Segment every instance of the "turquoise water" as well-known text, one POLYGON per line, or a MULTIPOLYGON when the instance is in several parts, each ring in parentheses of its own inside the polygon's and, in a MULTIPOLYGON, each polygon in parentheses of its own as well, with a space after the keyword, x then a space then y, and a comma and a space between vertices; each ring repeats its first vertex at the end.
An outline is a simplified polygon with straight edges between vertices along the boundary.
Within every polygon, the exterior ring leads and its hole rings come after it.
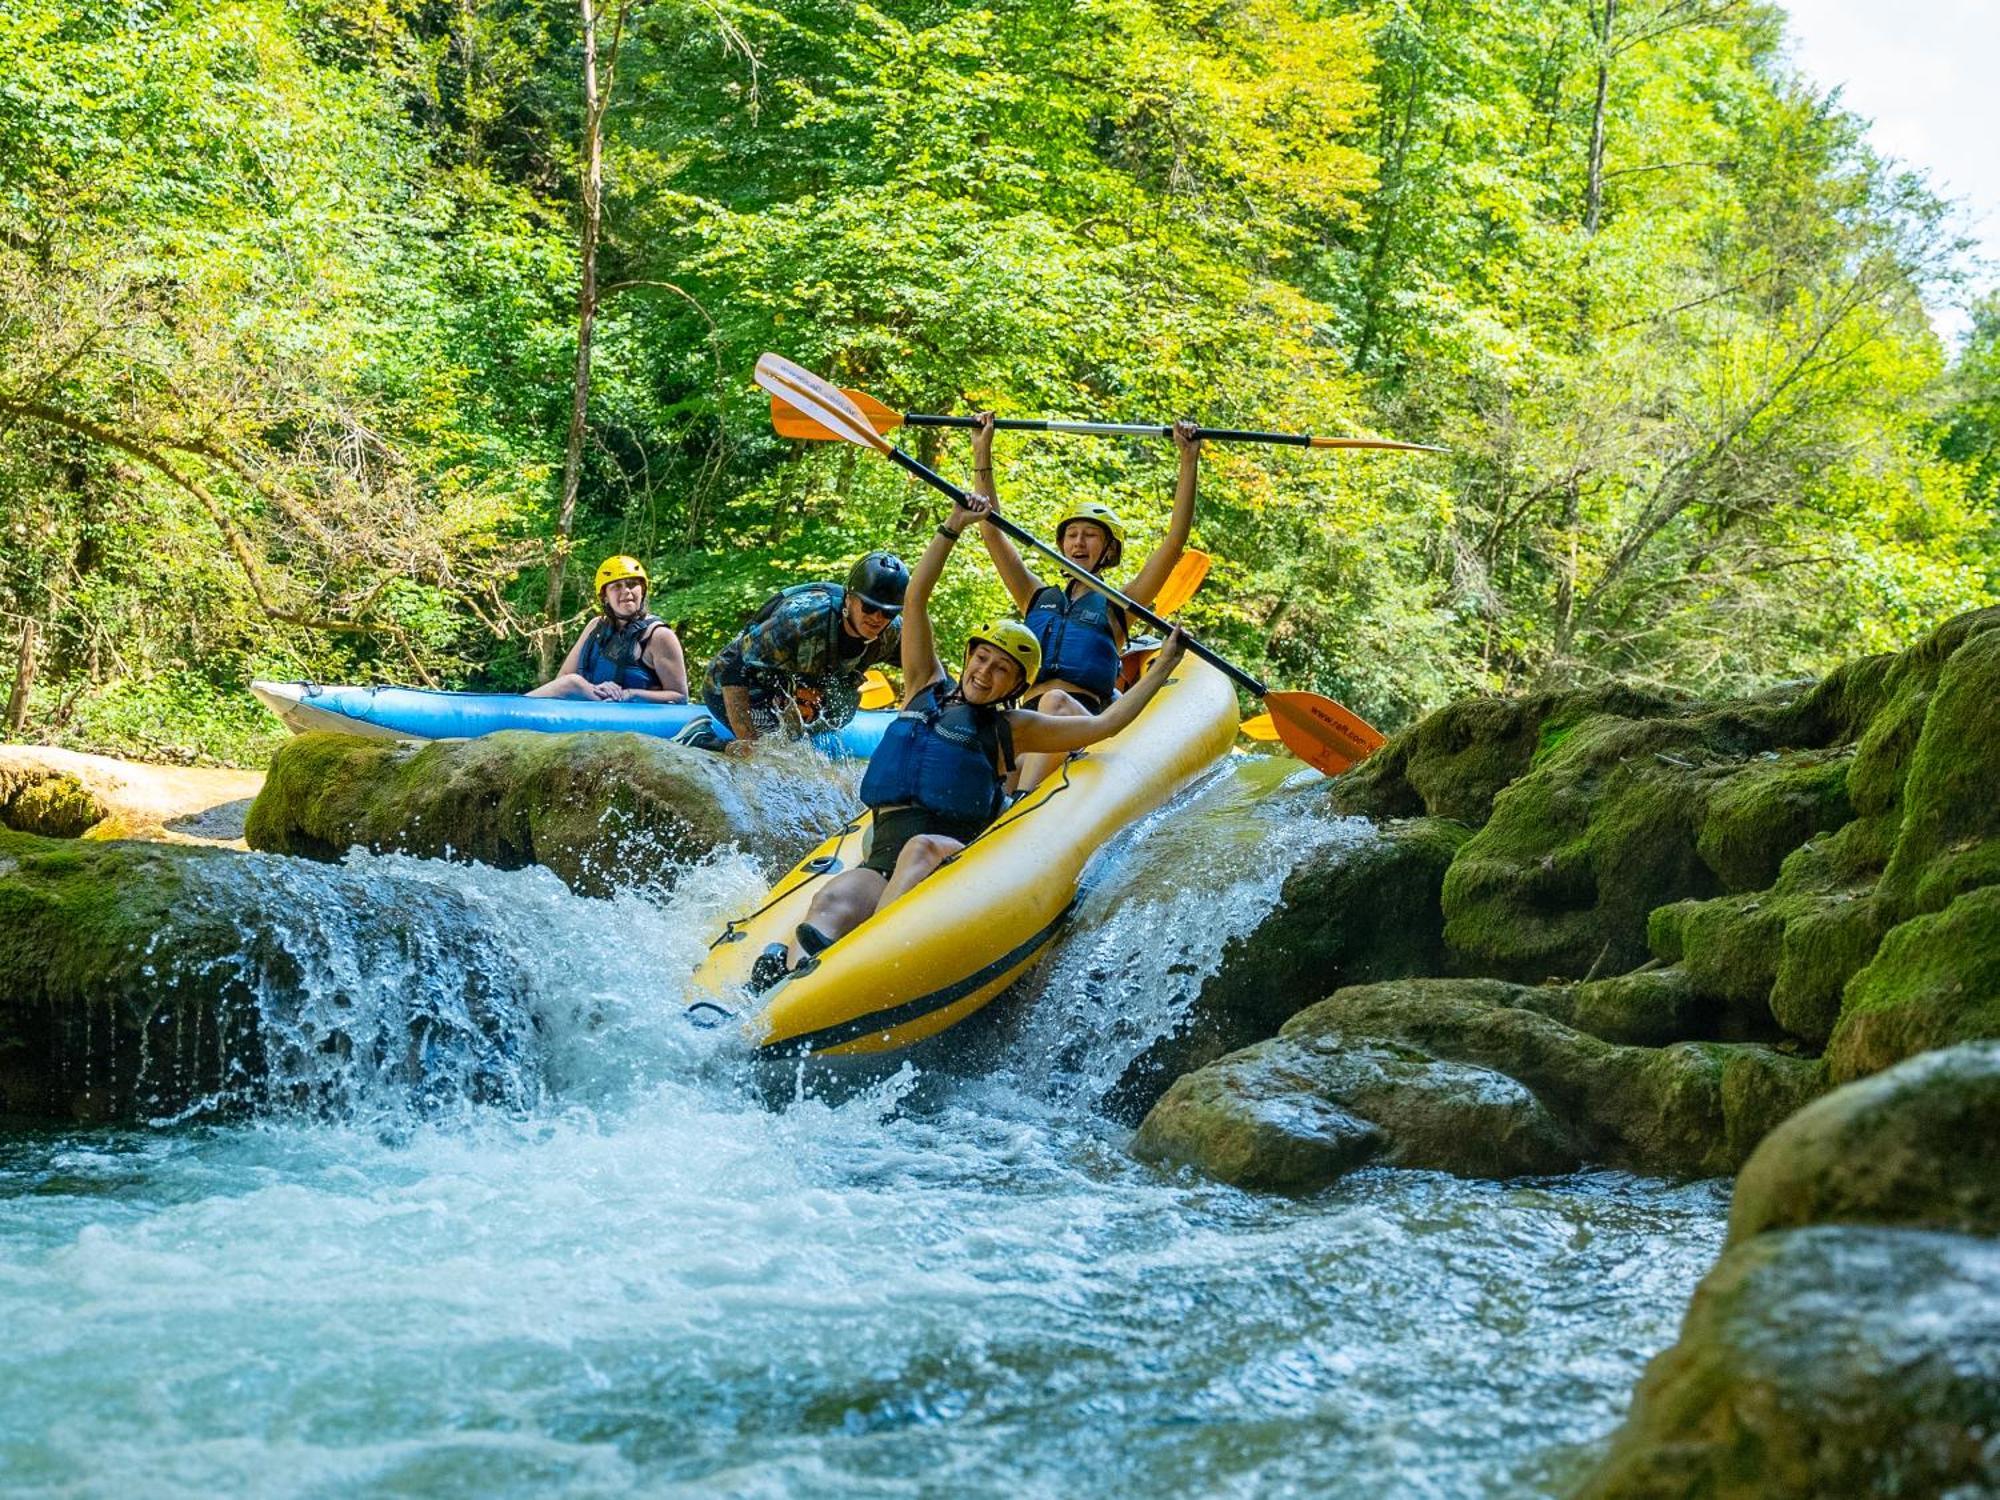
POLYGON ((528 1019, 504 1050, 509 1087, 462 1090, 346 1061, 297 1107, 232 1125, 0 1136, 0 1491, 28 1495, 1259 1495, 1298 1492, 1470 1497, 1559 1492, 1617 1419, 1643 1361, 1667 1343, 1722 1234, 1726 1184, 1670 1186, 1609 1173, 1515 1185, 1370 1171, 1306 1201, 1269 1200, 1139 1167, 1123 1154, 1127 1133, 1092 1108, 1139 1046, 1171 1024, 1225 936, 1252 927, 1299 854, 1366 831, 1259 809, 1271 774, 1238 769, 1119 849, 988 1076, 918 1093, 902 1078, 836 1106, 810 1100, 776 1113, 751 1102, 730 1036, 686 1026, 680 992, 706 932, 758 882, 747 860, 724 860, 687 878, 669 903, 578 901, 550 878, 359 856, 336 868, 247 859, 244 878, 282 883, 296 927, 255 935, 286 1025, 400 1011, 443 990, 476 951, 482 987, 528 1019), (450 927, 386 947, 350 925, 371 899, 450 927))

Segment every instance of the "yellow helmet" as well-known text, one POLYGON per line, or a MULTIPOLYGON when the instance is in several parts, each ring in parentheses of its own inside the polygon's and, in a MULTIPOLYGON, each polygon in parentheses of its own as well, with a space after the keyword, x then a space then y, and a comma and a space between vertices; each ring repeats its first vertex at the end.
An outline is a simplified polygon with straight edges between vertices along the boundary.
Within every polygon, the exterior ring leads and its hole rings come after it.
POLYGON ((1117 549, 1115 557, 1122 557, 1122 549, 1126 539, 1126 529, 1121 519, 1111 508, 1099 502, 1086 500, 1074 503, 1055 524, 1054 535, 1059 545, 1066 526, 1076 521, 1085 521, 1097 525, 1106 532, 1112 545, 1117 549))
POLYGON ((644 565, 637 559, 629 555, 616 555, 603 560, 595 575, 594 593, 601 599, 606 587, 615 582, 636 579, 650 589, 650 580, 644 565))
POLYGON ((1003 619, 971 632, 967 639, 967 655, 976 643, 986 643, 1005 653, 1022 667, 1023 675, 1018 692, 1032 684, 1040 673, 1042 662, 1042 649, 1036 634, 1019 621, 1003 619))

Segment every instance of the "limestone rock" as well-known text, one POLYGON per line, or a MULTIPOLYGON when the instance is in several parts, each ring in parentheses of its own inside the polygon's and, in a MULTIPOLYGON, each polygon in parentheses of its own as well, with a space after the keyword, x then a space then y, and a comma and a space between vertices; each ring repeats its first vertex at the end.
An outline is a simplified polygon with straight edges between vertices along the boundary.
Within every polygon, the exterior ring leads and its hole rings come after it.
POLYGON ((148 765, 45 746, 0 745, 0 827, 49 837, 107 839, 145 838, 176 842, 234 843, 241 839, 243 818, 263 779, 260 772, 211 768, 148 765))
POLYGON ((1275 1032, 1297 1009, 1338 986, 1438 972, 1445 963, 1438 895, 1447 866, 1470 832, 1459 824, 1438 818, 1387 821, 1371 839, 1333 844, 1299 866, 1287 879, 1279 904, 1248 939, 1228 945, 1217 974, 1204 985, 1180 1031, 1156 1044, 1131 1065, 1113 1103, 1130 1120, 1144 1113, 1174 1077, 1275 1032))
POLYGON ((1671 1175, 1708 1176, 1734 1172, 1775 1125, 1825 1088, 1820 1065, 1753 1043, 1679 1043, 1668 1047, 1618 1046, 1585 1034, 1548 1013, 1555 991, 1491 980, 1424 979, 1347 988, 1293 1017, 1280 1036, 1306 1042, 1323 1037, 1373 1040, 1503 1074, 1520 1082, 1560 1121, 1585 1158, 1671 1175))
POLYGON ((1189 1165, 1234 1186, 1294 1191, 1317 1189, 1372 1158, 1396 1166, 1496 1179, 1573 1170, 1578 1160, 1561 1127, 1525 1087, 1497 1072, 1438 1060, 1415 1050, 1317 1033, 1309 1038, 1282 1037, 1236 1052, 1178 1080, 1142 1122, 1131 1149, 1141 1160, 1189 1165))
POLYGON ((1823 1226, 1757 1235, 1727 1251, 1696 1292, 1677 1343, 1650 1363, 1604 1465, 1577 1491, 1577 1500, 1817 1500, 1837 1496, 1974 1496, 2000 1488, 2000 1241, 1919 1230, 1823 1226))
POLYGON ((1930 1052, 1860 1082, 1845 1085, 1796 1113, 1762 1142, 1739 1175, 1729 1221, 1732 1245, 1761 1232, 1826 1222, 1881 1223, 2000 1235, 2000 1165, 1996 1165, 1995 1143, 2000 1141, 2000 1042, 1989 1041, 1930 1052))
POLYGON ((670 881, 674 869, 733 843, 755 852, 772 868, 783 868, 815 845, 854 810, 852 772, 835 769, 803 747, 778 746, 755 758, 739 760, 637 734, 504 732, 469 740, 415 744, 324 733, 299 736, 279 751, 250 815, 245 835, 253 849, 336 860, 351 847, 475 861, 505 869, 544 864, 582 895, 604 895, 623 885, 670 881))
POLYGON ((1839 1023, 1825 1053, 1832 1080, 1843 1083, 1883 1069, 1926 1050, 1970 1040, 2000 1037, 2000 885, 1988 885, 1958 896, 1941 912, 1902 923, 1885 938, 1872 961, 1849 984, 1839 1023))

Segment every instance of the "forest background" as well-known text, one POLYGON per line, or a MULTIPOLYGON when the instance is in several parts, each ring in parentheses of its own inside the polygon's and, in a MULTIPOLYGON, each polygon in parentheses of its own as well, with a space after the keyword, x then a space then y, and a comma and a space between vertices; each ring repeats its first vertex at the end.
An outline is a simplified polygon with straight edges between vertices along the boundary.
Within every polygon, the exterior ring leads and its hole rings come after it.
MULTIPOLYGON (((1946 351, 1924 315, 1965 261, 1946 203, 1867 147, 1862 124, 1787 70, 1781 9, 1729 0, 582 0, 246 0, 236 4, 0 2, 0 658, 5 734, 149 757, 260 761, 281 734, 244 691, 250 676, 522 688, 576 636, 600 555, 639 554, 697 669, 774 587, 842 573, 868 547, 920 548, 939 502, 856 449, 779 441, 747 372, 768 348, 902 408, 1374 433, 1447 445, 1449 457, 1209 448, 1195 538, 1218 562, 1187 618, 1278 684, 1327 691, 1390 729, 1451 696, 1628 675, 1696 690, 1748 689, 1904 643, 1941 616, 2000 597, 2000 296, 1976 305, 1968 343, 1946 351), (581 326, 588 325, 589 388, 576 421, 581 326)), ((1174 469, 1170 444, 1003 436, 997 476, 1010 513, 1038 527, 1079 496, 1117 504, 1145 544, 1165 523, 1174 469)), ((1001 605, 991 570, 968 555, 948 575, 944 637, 1001 605)), ((921 434, 920 456, 963 478, 964 440, 921 434)))

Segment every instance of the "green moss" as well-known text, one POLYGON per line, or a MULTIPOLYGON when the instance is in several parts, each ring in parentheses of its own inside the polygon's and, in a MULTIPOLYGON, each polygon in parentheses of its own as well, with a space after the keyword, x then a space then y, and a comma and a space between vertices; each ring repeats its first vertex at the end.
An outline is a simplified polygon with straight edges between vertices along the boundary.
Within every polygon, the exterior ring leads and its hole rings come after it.
POLYGON ((53 838, 77 838, 107 817, 107 809, 80 781, 64 773, 48 772, 38 775, 17 774, 10 778, 11 788, 0 788, 0 826, 53 838))
POLYGON ((1566 1022, 1599 1039, 1623 1045, 1655 1046, 1713 1036, 1717 1026, 1716 1006, 1696 989, 1682 968, 1647 968, 1632 973, 1575 986, 1566 1022))
POLYGON ((1679 903, 1655 910, 1649 917, 1649 934, 1661 938, 1655 953, 1681 964, 1693 986, 1701 993, 1723 1001, 1740 1014, 1765 1009, 1777 972, 1786 910, 1767 893, 1679 903))
POLYGON ((1360 767, 1330 784, 1327 798, 1336 811, 1382 817, 1406 817, 1425 814, 1457 820, 1475 828, 1488 821, 1495 796, 1555 749, 1585 720, 1605 713, 1630 718, 1665 717, 1685 710, 1693 700, 1617 682, 1586 690, 1463 700, 1443 707, 1402 733, 1360 767))
POLYGON ((1906 921, 1888 934, 1870 964, 1850 981, 1837 1026, 1826 1051, 1831 1075, 1837 1083, 1863 1077, 1928 1049, 2000 1036, 2000 884, 1964 893, 1939 913, 1906 921))
POLYGON ((1447 940, 1464 967, 1522 979, 1622 972, 1646 959, 1646 915, 1662 901, 1718 894, 1719 882, 1696 847, 1710 787, 1740 755, 1764 748, 1759 732, 1734 715, 1715 713, 1672 720, 1592 719, 1576 727, 1550 757, 1496 798, 1492 817, 1467 845, 1447 874, 1444 891, 1447 940))
POLYGON ((1887 921, 1872 895, 1853 891, 1789 897, 1778 970, 1770 995, 1771 1015, 1784 1030, 1817 1050, 1824 1047, 1833 1033, 1847 983, 1873 958, 1886 931, 1887 921))
POLYGON ((1728 891, 1757 891, 1772 884, 1785 858, 1813 835, 1838 829, 1853 818, 1845 783, 1850 755, 1834 750, 1750 762, 1714 789, 1708 800, 1696 848, 1728 891))
POLYGON ((1939 911, 1962 893, 2000 880, 2000 627, 1972 635, 1943 666, 1909 765, 1902 799, 1903 815, 1895 850, 1882 879, 1881 895, 1893 913, 1899 917, 1939 911))

